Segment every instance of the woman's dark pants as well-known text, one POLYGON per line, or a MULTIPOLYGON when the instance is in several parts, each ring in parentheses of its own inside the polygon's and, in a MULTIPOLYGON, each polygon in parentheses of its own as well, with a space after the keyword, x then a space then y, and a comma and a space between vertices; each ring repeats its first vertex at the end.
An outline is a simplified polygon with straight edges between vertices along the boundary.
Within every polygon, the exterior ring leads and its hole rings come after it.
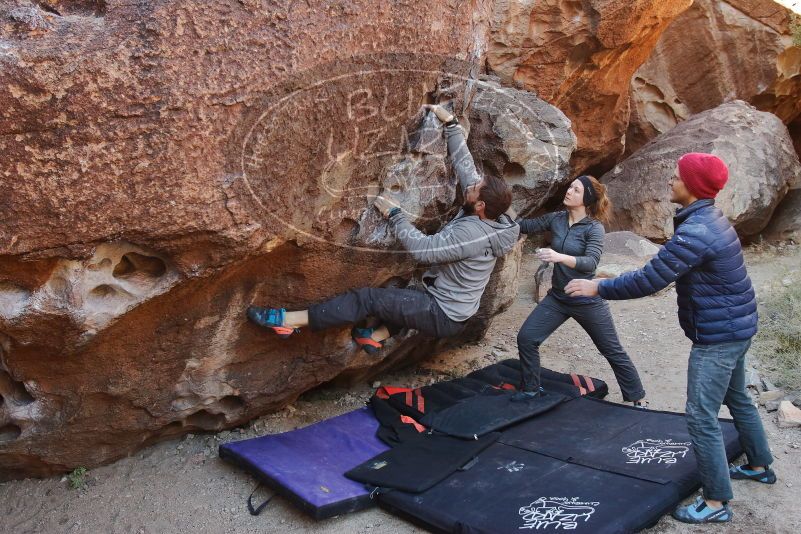
POLYGON ((522 366, 522 390, 533 391, 540 387, 540 364, 539 347, 555 330, 571 317, 586 331, 599 351, 609 362, 615 375, 625 401, 636 401, 645 397, 645 392, 636 368, 620 344, 608 304, 605 300, 601 299, 587 303, 575 303, 567 304, 549 293, 529 316, 521 327, 517 338, 519 354, 522 366))

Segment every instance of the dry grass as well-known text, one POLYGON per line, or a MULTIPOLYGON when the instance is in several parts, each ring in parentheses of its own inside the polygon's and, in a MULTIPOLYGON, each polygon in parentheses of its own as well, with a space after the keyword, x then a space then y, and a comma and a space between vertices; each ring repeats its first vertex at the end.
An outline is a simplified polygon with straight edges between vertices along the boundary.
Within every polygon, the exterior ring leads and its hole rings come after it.
POLYGON ((776 383, 788 390, 801 391, 801 276, 797 275, 785 277, 786 283, 765 295, 764 301, 760 308, 760 318, 759 331, 756 337, 754 347, 764 369, 774 378, 776 383))

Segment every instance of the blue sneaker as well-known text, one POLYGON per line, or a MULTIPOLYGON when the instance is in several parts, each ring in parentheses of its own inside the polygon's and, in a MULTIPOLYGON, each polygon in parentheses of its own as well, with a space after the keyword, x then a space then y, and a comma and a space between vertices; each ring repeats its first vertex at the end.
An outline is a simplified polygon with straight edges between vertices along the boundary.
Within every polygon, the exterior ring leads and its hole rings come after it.
POLYGON ((679 506, 672 512, 672 516, 677 520, 686 523, 694 524, 707 523, 722 523, 731 521, 733 514, 728 504, 724 503, 722 507, 718 509, 711 509, 706 503, 702 497, 698 497, 694 503, 684 506, 679 506))
POLYGON ((283 308, 279 309, 253 306, 247 308, 247 315, 248 319, 260 326, 271 329, 282 339, 288 338, 294 333, 298 333, 299 329, 284 326, 286 310, 283 308))
POLYGON ((773 470, 768 467, 766 467, 764 471, 758 471, 747 469, 745 465, 738 466, 730 465, 730 478, 736 480, 751 480, 766 484, 775 484, 777 478, 773 470))
POLYGON ((541 387, 534 391, 519 391, 513 394, 510 399, 511 402, 525 402, 542 396, 545 394, 544 389, 541 387))

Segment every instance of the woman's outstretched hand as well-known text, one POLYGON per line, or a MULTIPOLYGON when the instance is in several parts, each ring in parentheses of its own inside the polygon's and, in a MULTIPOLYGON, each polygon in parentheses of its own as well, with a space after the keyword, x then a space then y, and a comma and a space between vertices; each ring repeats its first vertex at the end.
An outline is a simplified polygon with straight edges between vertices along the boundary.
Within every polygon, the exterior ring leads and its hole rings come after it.
POLYGON ((598 295, 598 282, 595 280, 573 279, 565 286, 565 293, 572 297, 593 297, 598 295))
POLYGON ((444 123, 449 121, 455 116, 442 106, 438 105, 427 104, 422 106, 425 109, 434 112, 437 117, 440 121, 444 123))
POLYGON ((539 248, 536 252, 536 256, 540 261, 545 262, 556 263, 560 263, 565 259, 565 255, 559 253, 550 248, 539 248))

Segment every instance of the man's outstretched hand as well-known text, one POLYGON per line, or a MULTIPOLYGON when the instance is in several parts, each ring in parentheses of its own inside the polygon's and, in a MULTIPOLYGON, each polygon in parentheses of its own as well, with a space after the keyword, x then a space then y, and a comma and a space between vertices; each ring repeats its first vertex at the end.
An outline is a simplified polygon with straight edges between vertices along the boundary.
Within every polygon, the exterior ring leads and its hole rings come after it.
POLYGON ((440 121, 444 123, 449 121, 455 116, 441 105, 435 105, 427 104, 422 107, 433 112, 434 112, 437 117, 440 121))
POLYGON ((395 200, 389 197, 385 196, 376 196, 374 201, 374 205, 385 218, 388 218, 389 214, 392 209, 396 207, 400 207, 399 203, 395 200))
POLYGON ((565 286, 565 293, 572 297, 593 297, 599 295, 598 286, 598 281, 594 280, 577 279, 573 279, 565 286))

